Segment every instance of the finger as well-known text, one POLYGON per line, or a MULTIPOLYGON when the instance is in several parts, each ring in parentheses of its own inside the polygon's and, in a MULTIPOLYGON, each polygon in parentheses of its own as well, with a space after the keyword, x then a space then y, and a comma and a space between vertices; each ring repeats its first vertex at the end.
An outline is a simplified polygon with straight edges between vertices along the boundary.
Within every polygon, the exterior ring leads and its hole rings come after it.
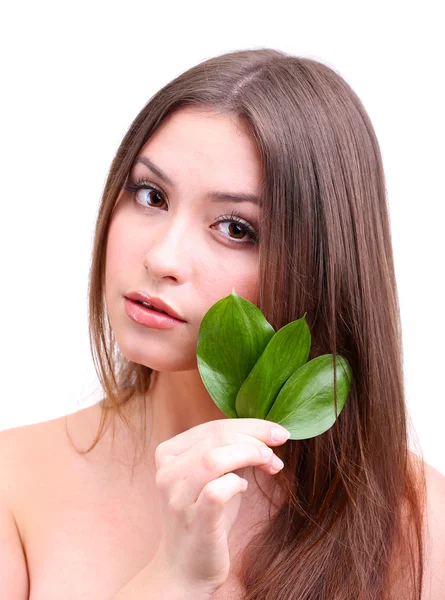
POLYGON ((170 473, 164 477, 170 478, 170 488, 168 484, 164 489, 169 489, 168 494, 180 497, 182 505, 186 506, 195 503, 204 487, 210 482, 236 470, 251 466, 260 466, 271 465, 273 458, 273 451, 264 444, 260 446, 250 443, 237 443, 205 449, 201 446, 207 442, 204 441, 194 446, 167 465, 164 469, 170 473), (175 477, 179 484, 174 486, 175 477), (191 470, 190 465, 197 465, 191 470))
MULTIPOLYGON (((210 434, 195 443, 184 449, 182 453, 178 455, 168 453, 167 447, 159 461, 160 467, 164 468, 166 464, 167 464, 174 460, 175 464, 172 468, 178 470, 187 469, 187 464, 188 458, 184 460, 184 457, 189 450, 194 447, 201 450, 201 454, 208 449, 235 443, 251 443, 258 446, 268 447, 265 443, 258 439, 244 433, 222 431, 224 432, 220 433, 210 434)), ((189 453, 186 457, 190 457, 189 453)))
MULTIPOLYGON (((237 433, 225 432, 218 435, 212 435, 205 438, 178 456, 168 455, 164 455, 161 460, 163 474, 161 478, 165 483, 165 487, 179 480, 184 479, 190 469, 190 465, 195 463, 201 460, 201 456, 207 451, 213 448, 239 443, 249 443, 260 448, 268 449, 268 445, 256 438, 243 433, 237 433)), ((264 465, 264 471, 268 473, 269 471, 267 463, 263 465, 259 465, 259 469, 264 465)))
POLYGON ((269 445, 277 446, 283 443, 289 436, 287 430, 278 424, 263 419, 247 418, 228 418, 210 421, 206 423, 198 425, 160 444, 156 449, 155 455, 156 467, 159 468, 172 457, 177 456, 187 450, 192 446, 213 435, 221 435, 225 433, 240 433, 249 435, 269 445), (273 432, 283 433, 281 439, 274 439, 273 432))
POLYGON ((235 495, 241 492, 245 492, 248 486, 248 482, 244 479, 233 473, 228 473, 208 483, 202 490, 196 502, 196 515, 199 517, 200 527, 204 534, 218 534, 218 525, 221 530, 220 533, 224 532, 225 524, 222 519, 225 506, 235 495))

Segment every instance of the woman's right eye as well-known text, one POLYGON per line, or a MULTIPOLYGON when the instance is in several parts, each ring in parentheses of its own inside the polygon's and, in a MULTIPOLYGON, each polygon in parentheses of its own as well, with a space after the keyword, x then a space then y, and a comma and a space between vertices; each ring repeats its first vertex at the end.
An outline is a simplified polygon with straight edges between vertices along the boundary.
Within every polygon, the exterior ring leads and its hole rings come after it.
POLYGON ((150 195, 154 193, 154 196, 158 201, 165 202, 161 191, 156 188, 151 184, 145 181, 133 182, 130 180, 124 184, 124 189, 129 192, 133 193, 137 203, 148 209, 157 208, 160 206, 158 204, 152 205, 147 205, 143 200, 142 202, 141 197, 147 199, 150 195), (144 195, 142 190, 146 190, 148 193, 144 195))

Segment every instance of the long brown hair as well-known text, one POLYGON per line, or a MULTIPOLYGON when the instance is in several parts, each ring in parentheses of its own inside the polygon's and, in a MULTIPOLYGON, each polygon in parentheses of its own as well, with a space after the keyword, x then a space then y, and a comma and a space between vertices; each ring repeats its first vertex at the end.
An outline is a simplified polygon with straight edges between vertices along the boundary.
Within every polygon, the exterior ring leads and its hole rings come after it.
POLYGON ((352 368, 353 382, 347 402, 335 425, 322 435, 304 441, 290 441, 276 451, 286 463, 278 478, 286 501, 243 552, 241 565, 247 600, 372 600, 394 598, 397 584, 404 599, 421 599, 423 565, 422 526, 425 486, 422 467, 415 472, 408 448, 408 418, 404 392, 401 329, 382 158, 374 129, 361 101, 342 77, 323 63, 267 48, 232 52, 202 62, 174 79, 153 96, 136 117, 119 146, 108 175, 97 219, 89 283, 90 346, 104 394, 100 427, 89 453, 102 436, 107 412, 119 417, 130 427, 120 408, 150 387, 152 369, 125 359, 117 350, 106 311, 104 292, 104 273, 107 236, 112 210, 135 158, 152 133, 166 117, 182 106, 195 105, 245 120, 258 147, 263 167, 262 216, 260 231, 258 307, 276 330, 306 313, 312 339, 310 359, 325 353, 347 357, 352 368))

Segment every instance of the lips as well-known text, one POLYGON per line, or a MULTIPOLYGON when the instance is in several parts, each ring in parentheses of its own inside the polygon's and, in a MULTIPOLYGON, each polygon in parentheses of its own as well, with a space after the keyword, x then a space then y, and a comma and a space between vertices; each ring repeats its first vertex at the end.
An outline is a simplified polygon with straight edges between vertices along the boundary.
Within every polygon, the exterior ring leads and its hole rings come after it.
POLYGON ((142 304, 141 305, 161 313, 161 314, 165 314, 169 316, 171 316, 166 312, 159 309, 158 309, 152 305, 151 305, 148 303, 139 301, 135 301, 140 304, 142 304))
POLYGON ((186 321, 180 315, 179 313, 174 310, 174 309, 161 299, 148 295, 146 292, 139 290, 128 293, 124 296, 128 299, 136 302, 149 304, 155 309, 162 313, 164 313, 176 319, 182 321, 186 321))

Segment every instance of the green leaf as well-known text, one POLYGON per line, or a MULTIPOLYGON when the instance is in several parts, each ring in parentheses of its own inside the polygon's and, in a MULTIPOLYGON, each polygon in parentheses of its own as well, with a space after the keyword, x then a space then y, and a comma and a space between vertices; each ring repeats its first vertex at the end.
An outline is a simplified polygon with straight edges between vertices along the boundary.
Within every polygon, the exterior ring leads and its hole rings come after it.
POLYGON ((236 398, 236 412, 239 417, 264 419, 270 410, 281 388, 293 373, 306 363, 310 352, 311 342, 310 331, 305 319, 306 313, 301 318, 289 323, 276 332, 273 336, 240 389, 236 398))
POLYGON ((223 413, 232 418, 237 418, 235 406, 236 397, 240 388, 275 332, 262 313, 256 306, 243 298, 238 296, 233 288, 231 294, 215 303, 204 316, 200 326, 197 347, 197 363, 201 378, 210 396, 223 413))
MULTIPOLYGON (((291 435, 290 439, 305 439, 314 437, 328 430, 334 423, 336 419, 334 401, 334 377, 333 354, 326 354, 309 361, 294 373, 283 386, 266 418, 266 419, 280 424, 290 431, 291 435)), ((348 361, 337 354, 336 360, 337 394, 337 417, 343 408, 350 390, 352 378, 352 371, 348 361)))

